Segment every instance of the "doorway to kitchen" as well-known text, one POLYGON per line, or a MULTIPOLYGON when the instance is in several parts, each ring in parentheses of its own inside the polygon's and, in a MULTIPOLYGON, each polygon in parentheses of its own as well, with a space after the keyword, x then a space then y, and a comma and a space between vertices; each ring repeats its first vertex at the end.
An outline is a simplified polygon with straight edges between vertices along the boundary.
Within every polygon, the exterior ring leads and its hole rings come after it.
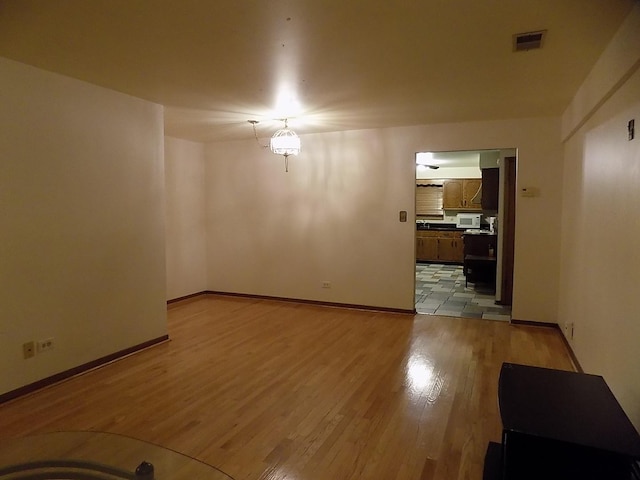
POLYGON ((489 320, 511 321, 511 296, 513 269, 513 228, 515 220, 515 175, 516 149, 496 149, 489 150, 434 152, 417 152, 416 157, 416 240, 415 305, 416 313, 461 317, 481 318, 489 320))

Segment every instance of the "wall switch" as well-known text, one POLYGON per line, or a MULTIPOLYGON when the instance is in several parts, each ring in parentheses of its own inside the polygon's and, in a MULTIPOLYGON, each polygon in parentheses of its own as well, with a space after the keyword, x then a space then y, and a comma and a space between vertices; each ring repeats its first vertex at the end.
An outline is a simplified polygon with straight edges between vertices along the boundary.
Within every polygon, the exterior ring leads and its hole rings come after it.
POLYGON ((30 341, 23 344, 23 355, 24 359, 26 359, 31 358, 35 356, 35 343, 34 341, 30 341))
POLYGON ((331 282, 329 281, 323 281, 322 284, 322 288, 327 288, 325 289, 331 288, 331 282))
POLYGON ((402 222, 406 222, 407 220, 407 211, 400 211, 399 214, 399 221, 402 222))

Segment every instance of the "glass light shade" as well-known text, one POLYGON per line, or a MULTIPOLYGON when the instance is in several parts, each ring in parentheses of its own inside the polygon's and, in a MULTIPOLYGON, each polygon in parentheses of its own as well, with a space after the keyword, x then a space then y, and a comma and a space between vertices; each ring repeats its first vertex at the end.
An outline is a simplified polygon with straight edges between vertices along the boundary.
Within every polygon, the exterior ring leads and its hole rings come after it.
POLYGON ((421 165, 428 165, 433 164, 433 153, 431 152, 418 152, 416 155, 416 164, 421 165))
POLYGON ((277 131, 276 131, 270 141, 270 147, 272 152, 279 155, 298 155, 301 146, 300 139, 293 131, 286 127, 277 131))

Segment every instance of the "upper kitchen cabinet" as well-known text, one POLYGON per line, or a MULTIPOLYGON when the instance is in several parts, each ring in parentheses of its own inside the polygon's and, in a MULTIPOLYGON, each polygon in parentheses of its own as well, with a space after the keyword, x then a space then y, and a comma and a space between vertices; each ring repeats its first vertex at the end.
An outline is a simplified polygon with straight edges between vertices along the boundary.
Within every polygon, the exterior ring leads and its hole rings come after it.
POLYGON ((482 210, 489 211, 498 211, 499 186, 499 168, 486 168, 482 170, 482 210))
POLYGON ((482 179, 475 178, 473 179, 449 179, 444 182, 443 195, 443 208, 446 210, 455 210, 478 211, 482 211, 481 196, 482 179))

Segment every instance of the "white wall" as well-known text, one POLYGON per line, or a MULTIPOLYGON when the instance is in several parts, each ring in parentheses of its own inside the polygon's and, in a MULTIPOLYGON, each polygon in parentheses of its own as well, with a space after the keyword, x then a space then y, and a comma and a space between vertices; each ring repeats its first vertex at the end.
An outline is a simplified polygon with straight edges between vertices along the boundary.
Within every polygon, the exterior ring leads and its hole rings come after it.
POLYGON ((206 290, 206 244, 204 144, 173 138, 165 137, 165 174, 166 196, 166 254, 167 272, 166 279, 168 300, 179 298, 206 290))
MULTIPOLYGON (((637 241, 640 236, 640 96, 640 6, 636 6, 593 70, 565 115, 564 125, 583 125, 565 141, 565 164, 559 321, 578 360, 586 372, 602 375, 637 428, 640 429, 640 308, 638 302, 638 286, 640 282, 640 252, 637 241), (636 138, 632 142, 627 140, 627 121, 636 119, 636 138), (605 81, 607 71, 618 76, 605 81)), ((565 128, 567 135, 573 130, 565 128)))
POLYGON ((413 288, 412 284, 413 258, 405 253, 413 252, 415 224, 412 217, 405 223, 398 222, 398 210, 406 210, 413 214, 415 175, 413 158, 395 168, 382 153, 386 142, 372 137, 370 132, 360 131, 304 136, 301 156, 290 158, 289 172, 285 174, 283 158, 259 148, 254 141, 214 144, 207 145, 208 239, 209 289, 302 299, 403 308, 412 308, 413 288), (332 289, 321 289, 322 281, 331 281, 332 289))
POLYGON ((260 149, 254 141, 217 143, 206 145, 208 253, 208 286, 209 290, 235 292, 413 310, 414 306, 415 152, 511 148, 518 148, 519 182, 540 188, 541 196, 517 200, 516 251, 513 315, 516 319, 556 323, 559 252, 559 212, 562 171, 559 117, 520 120, 447 124, 309 135, 302 135, 302 151, 299 157, 292 157, 289 172, 285 174, 282 158, 260 149), (400 223, 397 216, 400 209, 409 211, 408 223, 400 223), (332 289, 320 288, 323 281, 332 281, 332 289))
POLYGON ((0 306, 0 393, 4 393, 76 366, 166 334, 164 235, 164 188, 162 107, 147 102, 0 58, 0 217, 2 221, 0 259, 0 306), (22 345, 26 341, 55 337, 55 349, 23 360, 22 345))

